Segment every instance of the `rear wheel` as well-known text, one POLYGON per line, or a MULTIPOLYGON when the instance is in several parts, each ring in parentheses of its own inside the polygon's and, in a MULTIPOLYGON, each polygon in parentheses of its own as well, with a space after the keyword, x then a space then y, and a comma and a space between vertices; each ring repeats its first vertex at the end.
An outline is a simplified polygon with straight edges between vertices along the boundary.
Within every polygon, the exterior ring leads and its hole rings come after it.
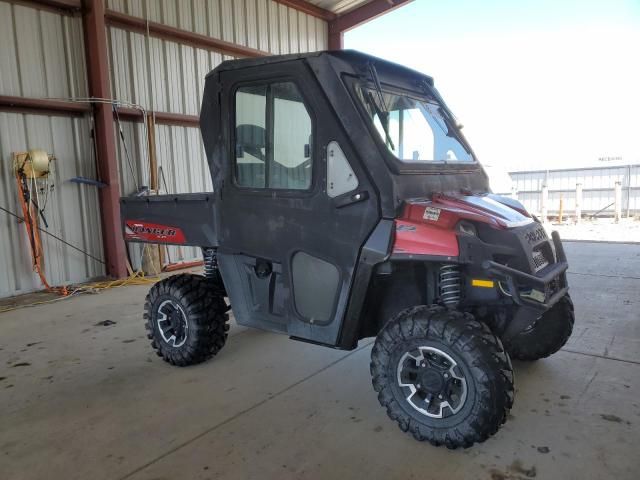
POLYGON ((527 361, 532 361, 547 357, 556 352, 566 344, 572 332, 574 323, 574 307, 571 297, 567 294, 530 326, 505 343, 507 350, 512 358, 527 361))
POLYGON ((451 448, 471 446, 474 442, 482 442, 495 433, 505 420, 513 402, 513 374, 510 361, 499 339, 483 324, 475 320, 473 316, 439 307, 426 307, 422 306, 403 311, 388 322, 378 336, 372 351, 371 369, 373 385, 380 402, 387 410, 389 417, 397 422, 402 431, 409 432, 418 440, 451 448))
POLYGON ((144 310, 145 324, 152 347, 164 360, 173 365, 184 366, 200 363, 215 355, 225 344, 228 328, 228 307, 223 297, 211 282, 199 275, 183 274, 166 278, 155 284, 147 295, 144 310))

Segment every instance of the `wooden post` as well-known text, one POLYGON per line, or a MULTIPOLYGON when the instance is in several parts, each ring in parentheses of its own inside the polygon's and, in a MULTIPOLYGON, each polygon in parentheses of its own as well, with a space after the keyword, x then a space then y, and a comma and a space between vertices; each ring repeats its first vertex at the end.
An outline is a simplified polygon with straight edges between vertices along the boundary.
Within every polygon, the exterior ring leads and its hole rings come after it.
POLYGON ((545 185, 542 186, 541 197, 541 220, 543 223, 547 223, 548 209, 548 187, 545 185))
POLYGON ((146 118, 147 136, 148 151, 149 153, 150 171, 149 173, 150 183, 149 187, 151 191, 158 191, 158 173, 156 152, 155 131, 155 123, 153 114, 147 114, 146 118))
MULTIPOLYGON (((149 185, 150 193, 154 192, 159 195, 158 174, 155 134, 155 119, 153 113, 148 113, 146 117, 147 143, 149 158, 149 185)), ((148 255, 143 255, 142 261, 143 271, 149 274, 157 274, 161 272, 164 261, 164 246, 160 245, 149 245, 145 251, 148 255)))
POLYGON ((561 223, 563 222, 563 213, 564 201, 563 196, 564 195, 560 194, 559 203, 559 209, 558 222, 561 223))
POLYGON ((621 182, 618 181, 615 183, 614 202, 615 213, 614 217, 616 224, 621 220, 622 201, 621 182))
POLYGON ((581 183, 577 183, 576 186, 575 210, 575 222, 580 224, 581 220, 581 210, 583 198, 582 185, 581 183))
POLYGON ((631 193, 631 165, 628 165, 627 176, 627 206, 626 217, 630 219, 631 193))

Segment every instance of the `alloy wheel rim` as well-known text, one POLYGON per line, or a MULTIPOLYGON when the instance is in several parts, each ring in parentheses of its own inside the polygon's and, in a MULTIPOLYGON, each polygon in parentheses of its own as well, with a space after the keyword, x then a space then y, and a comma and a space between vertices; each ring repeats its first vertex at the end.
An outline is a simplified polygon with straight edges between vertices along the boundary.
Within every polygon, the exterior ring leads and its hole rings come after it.
POLYGON ((437 348, 429 346, 421 346, 405 353, 397 363, 397 382, 409 405, 420 413, 432 418, 446 418, 459 412, 464 406, 468 393, 467 381, 462 370, 456 361, 448 354, 437 348))
POLYGON ((157 323, 158 329, 164 341, 169 345, 175 348, 182 346, 186 341, 188 333, 188 325, 185 313, 181 306, 172 300, 169 299, 164 301, 158 306, 157 313, 157 323))

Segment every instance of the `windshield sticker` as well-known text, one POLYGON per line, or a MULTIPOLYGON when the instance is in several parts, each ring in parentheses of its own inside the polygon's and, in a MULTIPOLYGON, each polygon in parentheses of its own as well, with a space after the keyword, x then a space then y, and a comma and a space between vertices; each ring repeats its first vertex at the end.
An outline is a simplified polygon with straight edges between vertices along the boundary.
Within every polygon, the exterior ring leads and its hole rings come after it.
POLYGON ((426 207, 424 212, 423 217, 426 220, 434 221, 435 222, 439 220, 441 209, 433 207, 426 207))

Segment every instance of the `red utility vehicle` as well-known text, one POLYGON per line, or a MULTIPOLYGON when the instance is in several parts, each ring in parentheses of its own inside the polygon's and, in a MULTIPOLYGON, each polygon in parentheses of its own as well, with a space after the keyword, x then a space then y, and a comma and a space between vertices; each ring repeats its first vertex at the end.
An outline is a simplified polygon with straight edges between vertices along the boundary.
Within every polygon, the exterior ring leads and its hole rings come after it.
POLYGON ((153 348, 169 363, 182 366, 201 362, 218 353, 226 341, 230 307, 238 324, 289 334, 290 338, 341 349, 353 349, 362 338, 377 337, 370 357, 373 386, 390 417, 419 440, 454 448, 486 440, 506 419, 514 397, 511 357, 530 361, 550 355, 562 347, 571 333, 574 319, 565 273, 568 265, 557 232, 549 239, 542 225, 516 200, 491 194, 486 175, 429 76, 352 50, 226 61, 207 76, 201 113, 201 130, 214 187, 207 193, 122 198, 122 215, 126 239, 131 241, 201 246, 205 263, 205 276, 181 274, 158 282, 148 294, 144 316, 153 348))

